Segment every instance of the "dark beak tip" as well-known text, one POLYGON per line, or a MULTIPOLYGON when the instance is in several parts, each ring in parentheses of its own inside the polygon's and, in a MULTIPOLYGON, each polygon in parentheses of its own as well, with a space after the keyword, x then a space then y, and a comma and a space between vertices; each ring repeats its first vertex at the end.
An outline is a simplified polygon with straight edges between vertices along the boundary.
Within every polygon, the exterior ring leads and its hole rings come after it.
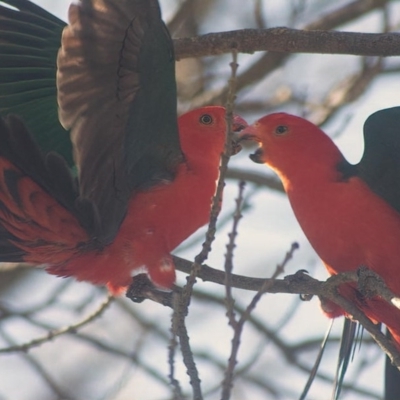
POLYGON ((264 164, 263 153, 264 155, 262 148, 258 148, 255 153, 252 154, 248 157, 254 162, 260 164, 264 164))

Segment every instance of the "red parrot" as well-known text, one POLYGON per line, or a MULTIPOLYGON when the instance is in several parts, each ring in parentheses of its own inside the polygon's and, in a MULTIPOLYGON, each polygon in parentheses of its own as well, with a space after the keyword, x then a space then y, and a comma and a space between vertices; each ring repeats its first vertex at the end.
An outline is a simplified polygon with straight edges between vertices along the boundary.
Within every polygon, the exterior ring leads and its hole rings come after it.
POLYGON ((100 284, 106 284, 112 292, 119 293, 131 283, 131 272, 145 266, 151 279, 156 285, 167 288, 171 286, 175 279, 174 265, 169 253, 191 234, 208 221, 212 197, 215 191, 219 172, 219 160, 224 147, 226 127, 224 107, 204 107, 182 115, 179 119, 180 140, 185 160, 179 164, 173 181, 167 180, 135 194, 129 201, 127 212, 115 237, 110 244, 103 245, 96 236, 92 209, 86 210, 86 203, 80 199, 72 177, 64 161, 53 152, 44 158, 22 122, 12 115, 0 122, 0 261, 25 262, 38 265, 45 264, 48 272, 61 276, 72 276, 79 280, 100 284))
MULTIPOLYGON (((254 162, 266 164, 278 174, 283 184, 296 217, 307 238, 331 274, 354 270, 361 266, 366 266, 380 275, 395 295, 400 296, 400 275, 399 271, 400 249, 400 189, 399 185, 400 171, 400 137, 398 129, 400 121, 400 107, 377 111, 367 119, 364 127, 365 149, 361 161, 356 165, 349 164, 331 139, 319 128, 305 119, 283 113, 267 115, 245 129, 241 135, 242 139, 250 139, 258 142, 261 146, 251 157, 254 162)), ((400 310, 377 297, 365 299, 351 283, 340 286, 340 293, 359 307, 373 322, 383 322, 388 328, 398 348, 400 349, 400 310)), ((331 317, 342 315, 342 310, 336 306, 323 310, 331 317)))
MULTIPOLYGON (((177 120, 173 44, 162 19, 157 0, 83 0, 70 6, 69 25, 64 29, 61 48, 58 55, 57 85, 60 122, 66 129, 70 129, 77 175, 75 179, 66 161, 53 151, 44 156, 21 119, 12 115, 0 121, 0 261, 25 262, 45 266, 50 273, 107 286, 114 293, 121 293, 131 282, 131 275, 145 268, 150 278, 157 286, 169 288, 175 280, 175 271, 170 252, 196 230, 208 221, 211 203, 219 173, 220 156, 224 148, 227 127, 224 107, 206 107, 189 112, 177 120)), ((19 1, 28 11, 15 18, 37 18, 29 13, 29 3, 19 1)), ((238 129, 245 123, 240 117, 235 117, 238 129)), ((32 83, 40 71, 32 70, 32 83)), ((4 38, 16 36, 12 33, 4 38)))

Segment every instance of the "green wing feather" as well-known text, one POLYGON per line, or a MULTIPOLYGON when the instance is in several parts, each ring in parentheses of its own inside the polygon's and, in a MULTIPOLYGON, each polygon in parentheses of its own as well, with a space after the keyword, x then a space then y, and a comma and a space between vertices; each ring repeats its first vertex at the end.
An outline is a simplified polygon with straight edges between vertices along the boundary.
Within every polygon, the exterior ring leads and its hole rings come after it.
POLYGON ((63 156, 70 166, 73 166, 72 147, 68 132, 61 125, 58 118, 58 113, 56 83, 56 63, 57 53, 60 46, 62 31, 67 24, 33 3, 26 0, 5 0, 1 2, 16 8, 16 10, 0 5, 0 113, 4 115, 10 113, 17 114, 23 119, 44 153, 55 151, 63 156))

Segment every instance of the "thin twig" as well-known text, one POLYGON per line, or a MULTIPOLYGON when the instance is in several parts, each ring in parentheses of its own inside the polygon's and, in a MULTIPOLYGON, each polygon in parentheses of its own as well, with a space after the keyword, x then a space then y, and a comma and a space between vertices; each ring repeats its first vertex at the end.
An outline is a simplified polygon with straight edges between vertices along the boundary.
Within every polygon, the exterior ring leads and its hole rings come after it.
MULTIPOLYGON (((176 336, 179 336, 183 358, 192 387, 194 400, 199 400, 203 399, 201 389, 200 380, 191 349, 185 325, 185 319, 189 311, 189 306, 197 276, 201 269, 201 266, 208 257, 215 236, 217 221, 221 208, 225 177, 229 161, 232 151, 232 140, 233 134, 232 130, 233 110, 235 97, 237 64, 237 53, 233 51, 233 60, 231 64, 231 78, 229 79, 228 90, 229 94, 226 109, 227 131, 224 153, 221 155, 220 174, 215 195, 214 195, 211 208, 210 218, 205 241, 200 252, 195 258, 194 262, 191 267, 187 282, 179 294, 175 294, 174 307, 172 318, 171 330, 172 336, 169 351, 169 362, 173 364, 177 345, 176 336)), ((170 378, 174 382, 173 368, 171 367, 170 371, 171 373, 170 378)))
POLYGON ((59 336, 69 333, 73 333, 84 326, 88 324, 99 317, 111 303, 113 299, 113 295, 108 295, 105 301, 99 306, 97 310, 79 322, 62 328, 50 331, 46 335, 32 340, 26 343, 20 345, 16 345, 5 348, 0 349, 0 353, 25 352, 32 348, 40 345, 50 341, 59 336))
POLYGON ((236 322, 234 310, 234 300, 232 295, 232 291, 231 278, 233 267, 233 257, 234 249, 236 246, 235 242, 238 232, 238 226, 239 222, 242 217, 241 211, 244 198, 243 196, 244 192, 245 183, 240 181, 239 186, 239 192, 238 196, 236 200, 236 205, 235 212, 233 218, 233 224, 232 229, 230 234, 229 232, 229 241, 226 247, 227 251, 225 258, 225 291, 226 295, 225 300, 226 307, 228 320, 230 325, 235 329, 236 325, 236 322))
POLYGON ((230 398, 231 390, 233 386, 234 378, 234 372, 237 362, 237 356, 239 349, 241 336, 245 322, 249 319, 251 313, 255 308, 257 304, 272 282, 281 274, 282 274, 287 263, 293 256, 294 251, 298 248, 298 243, 293 243, 289 252, 287 252, 282 263, 277 265, 276 269, 270 280, 264 282, 255 295, 243 314, 241 316, 239 320, 233 325, 234 331, 231 348, 231 353, 229 358, 224 380, 222 384, 222 391, 221 400, 227 400, 230 398))

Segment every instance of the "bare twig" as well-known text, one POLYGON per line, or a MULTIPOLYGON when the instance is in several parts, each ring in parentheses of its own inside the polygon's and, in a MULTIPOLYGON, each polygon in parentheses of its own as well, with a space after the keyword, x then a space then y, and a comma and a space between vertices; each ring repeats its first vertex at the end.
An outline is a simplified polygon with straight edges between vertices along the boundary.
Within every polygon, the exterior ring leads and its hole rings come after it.
POLYGON ((234 300, 232 294, 231 278, 233 267, 233 258, 234 248, 236 247, 235 240, 237 236, 238 232, 238 227, 239 221, 242 216, 241 211, 243 199, 244 186, 245 186, 244 182, 239 182, 239 192, 238 197, 236 200, 236 205, 235 212, 233 218, 233 224, 231 232, 229 235, 229 241, 226 247, 227 251, 225 258, 225 291, 226 295, 225 300, 228 320, 230 325, 235 329, 236 321, 234 311, 234 300))
POLYGON ((99 306, 97 310, 88 316, 78 323, 48 332, 47 334, 41 337, 34 339, 29 342, 20 345, 16 345, 9 347, 0 349, 0 353, 23 352, 27 351, 32 348, 40 345, 50 341, 59 336, 63 335, 67 333, 71 333, 75 332, 80 328, 88 324, 99 317, 111 303, 113 299, 113 295, 108 295, 105 301, 99 306))
POLYGON ((287 252, 283 261, 281 264, 277 265, 276 269, 270 280, 264 282, 264 283, 257 292, 243 314, 238 321, 236 321, 233 312, 229 315, 229 308, 228 313, 230 323, 234 330, 234 335, 232 340, 231 351, 228 363, 228 366, 225 372, 225 377, 222 386, 222 391, 221 400, 228 400, 230 397, 231 390, 233 386, 234 376, 234 370, 237 363, 237 356, 240 345, 240 340, 244 324, 249 318, 251 313, 255 308, 262 296, 267 290, 269 285, 281 274, 282 274, 287 263, 293 256, 294 251, 298 248, 298 244, 294 243, 291 247, 290 251, 287 252))
MULTIPOLYGON (((224 151, 221 156, 220 173, 216 191, 212 203, 208 228, 206 234, 206 239, 203 244, 201 252, 195 257, 195 261, 191 266, 186 285, 182 289, 181 293, 177 295, 174 301, 174 309, 171 327, 172 337, 169 349, 169 362, 173 364, 177 345, 176 336, 179 337, 183 358, 192 387, 194 399, 199 400, 203 399, 200 384, 200 380, 190 347, 189 339, 185 325, 185 319, 188 313, 191 298, 196 278, 201 269, 201 266, 207 258, 214 240, 218 216, 220 212, 222 200, 222 195, 225 183, 224 182, 229 160, 232 152, 232 134, 233 107, 235 98, 237 63, 237 54, 234 50, 231 66, 231 77, 229 81, 228 99, 226 107, 227 132, 224 151)), ((173 368, 171 366, 171 381, 174 382, 173 368)))

